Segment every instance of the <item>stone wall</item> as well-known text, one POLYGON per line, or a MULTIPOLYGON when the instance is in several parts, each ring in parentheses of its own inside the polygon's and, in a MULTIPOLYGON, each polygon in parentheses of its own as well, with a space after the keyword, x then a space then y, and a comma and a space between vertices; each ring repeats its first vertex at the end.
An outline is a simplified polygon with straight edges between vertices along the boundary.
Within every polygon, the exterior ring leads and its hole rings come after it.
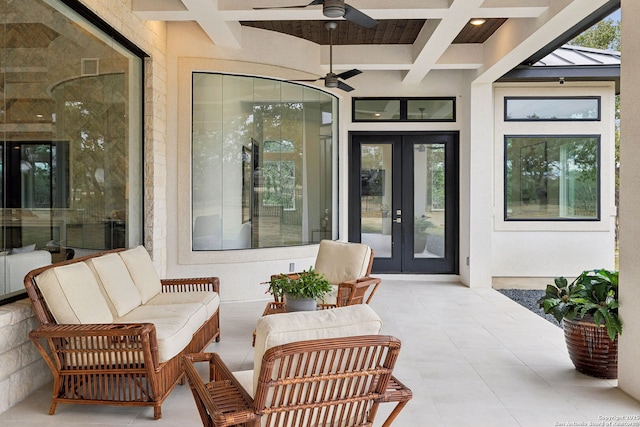
POLYGON ((29 331, 38 327, 39 323, 34 314, 31 302, 27 299, 8 304, 0 307, 0 414, 53 379, 49 369, 28 336, 29 331))

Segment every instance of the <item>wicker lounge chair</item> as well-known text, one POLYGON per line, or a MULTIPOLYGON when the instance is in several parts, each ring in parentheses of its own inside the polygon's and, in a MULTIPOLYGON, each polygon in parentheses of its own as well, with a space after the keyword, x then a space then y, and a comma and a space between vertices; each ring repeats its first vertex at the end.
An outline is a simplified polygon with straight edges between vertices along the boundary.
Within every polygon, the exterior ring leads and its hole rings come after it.
POLYGON ((258 320, 256 346, 253 371, 231 372, 216 353, 191 354, 183 358, 185 369, 203 425, 207 427, 218 427, 238 425, 259 426, 371 426, 380 403, 391 402, 397 404, 383 425, 388 427, 412 397, 412 391, 391 375, 400 350, 400 340, 390 336, 376 335, 382 325, 379 317, 366 304, 329 310, 289 313, 264 317, 258 320), (209 383, 204 382, 195 366, 196 362, 206 362, 209 366, 209 383))

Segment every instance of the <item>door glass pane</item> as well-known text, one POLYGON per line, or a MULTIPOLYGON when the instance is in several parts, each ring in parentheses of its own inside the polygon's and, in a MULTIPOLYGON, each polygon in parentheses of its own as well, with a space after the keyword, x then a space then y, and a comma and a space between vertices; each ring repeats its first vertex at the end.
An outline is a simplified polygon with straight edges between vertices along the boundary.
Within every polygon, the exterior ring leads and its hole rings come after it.
POLYGON ((445 227, 445 152, 443 144, 423 144, 415 143, 414 151, 414 258, 443 258, 445 253, 444 233, 445 227))
POLYGON ((361 144, 361 168, 360 172, 361 182, 361 242, 367 244, 375 251, 376 258, 391 258, 392 239, 391 232, 392 219, 390 209, 392 205, 391 183, 392 171, 392 144, 361 144))

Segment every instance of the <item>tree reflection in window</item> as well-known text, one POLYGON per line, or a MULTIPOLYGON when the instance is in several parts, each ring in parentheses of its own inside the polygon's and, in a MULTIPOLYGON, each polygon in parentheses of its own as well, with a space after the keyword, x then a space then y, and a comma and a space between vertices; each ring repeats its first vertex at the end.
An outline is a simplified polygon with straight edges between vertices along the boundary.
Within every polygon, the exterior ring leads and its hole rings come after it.
POLYGON ((551 136, 549 137, 507 137, 505 141, 506 156, 505 161, 505 219, 587 219, 594 220, 599 218, 599 136, 551 136))

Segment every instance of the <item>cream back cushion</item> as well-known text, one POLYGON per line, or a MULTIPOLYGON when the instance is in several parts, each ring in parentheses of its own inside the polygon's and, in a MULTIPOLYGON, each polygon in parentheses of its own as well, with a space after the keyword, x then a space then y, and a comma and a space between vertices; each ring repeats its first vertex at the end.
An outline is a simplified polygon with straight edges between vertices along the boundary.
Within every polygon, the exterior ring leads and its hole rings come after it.
POLYGON ((132 279, 140 294, 142 303, 144 304, 161 292, 161 282, 150 257, 146 249, 142 245, 138 247, 126 250, 118 253, 124 262, 129 272, 132 279))
POLYGON ((370 306, 365 304, 360 304, 333 309, 269 315, 260 318, 257 323, 254 357, 253 386, 253 393, 255 394, 261 367, 262 357, 265 351, 272 347, 292 342, 317 339, 335 338, 348 336, 369 335, 378 334, 382 326, 382 321, 370 306))
POLYGON ((95 277, 85 263, 80 262, 48 269, 36 277, 36 282, 46 302, 49 309, 59 324, 79 324, 102 323, 113 323, 113 316, 100 290, 95 277))
POLYGON ((94 272, 99 283, 103 288, 105 296, 115 310, 114 318, 123 316, 141 304, 141 296, 136 287, 122 258, 116 253, 111 253, 97 257, 88 259, 86 262, 94 272))
POLYGON ((359 243, 340 242, 328 240, 321 240, 315 266, 316 271, 323 274, 332 285, 336 285, 342 282, 359 278, 366 276, 372 249, 367 245, 359 243))

